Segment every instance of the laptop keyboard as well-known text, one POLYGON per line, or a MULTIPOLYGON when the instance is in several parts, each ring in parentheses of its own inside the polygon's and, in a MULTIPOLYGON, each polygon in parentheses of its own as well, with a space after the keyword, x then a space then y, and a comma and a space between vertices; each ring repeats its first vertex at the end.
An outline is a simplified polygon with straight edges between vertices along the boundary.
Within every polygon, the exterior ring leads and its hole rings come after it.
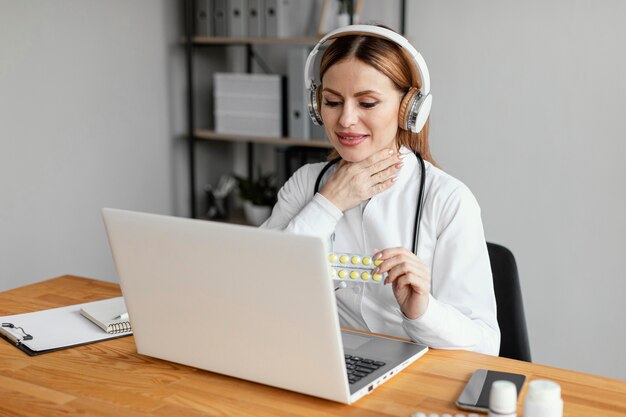
POLYGON ((376 370, 385 365, 385 362, 376 361, 356 356, 345 354, 345 359, 349 383, 353 384, 357 382, 362 378, 368 375, 372 372, 376 370))

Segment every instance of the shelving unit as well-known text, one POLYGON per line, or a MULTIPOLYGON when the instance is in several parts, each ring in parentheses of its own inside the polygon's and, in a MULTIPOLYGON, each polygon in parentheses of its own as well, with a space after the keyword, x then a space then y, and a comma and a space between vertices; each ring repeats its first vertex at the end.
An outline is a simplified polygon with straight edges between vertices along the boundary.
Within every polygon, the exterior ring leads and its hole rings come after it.
POLYGON ((201 141, 217 141, 247 143, 248 175, 252 175, 254 154, 254 144, 260 144, 279 147, 291 147, 303 149, 331 149, 331 144, 324 139, 310 140, 299 138, 223 134, 210 130, 200 129, 195 126, 193 59, 194 50, 198 48, 233 46, 245 46, 247 57, 247 72, 252 72, 253 45, 313 46, 319 41, 320 37, 293 37, 287 38, 265 37, 248 37, 240 38, 193 36, 193 0, 184 0, 185 16, 185 37, 181 40, 185 45, 188 88, 187 95, 187 132, 189 167, 190 207, 190 217, 198 218, 196 194, 196 146, 201 141), (191 38, 191 42, 186 41, 191 38))
POLYGON ((265 37, 247 37, 241 38, 219 37, 204 37, 194 36, 192 39, 192 43, 197 46, 206 45, 228 46, 229 45, 281 45, 309 45, 313 46, 321 39, 317 37, 295 37, 287 38, 265 37))
MULTIPOLYGON (((189 168, 190 206, 190 217, 197 218, 196 183, 196 164, 195 147, 199 141, 213 141, 242 142, 247 144, 248 176, 253 174, 254 143, 280 147, 293 147, 293 149, 331 149, 330 143, 323 139, 315 140, 305 140, 300 138, 278 137, 270 137, 224 134, 209 130, 198 129, 195 125, 194 90, 193 57, 195 48, 220 47, 236 45, 246 47, 247 59, 247 72, 252 72, 252 59, 254 55, 253 45, 290 45, 297 46, 308 45, 313 46, 319 41, 320 37, 296 37, 286 38, 264 37, 246 37, 242 38, 194 36, 193 31, 194 27, 193 0, 184 0, 185 35, 182 41, 185 46, 187 83, 187 133, 189 168)), ((405 18, 406 0, 400 0, 400 33, 405 33, 405 18)), ((351 15, 355 4, 351 1, 349 7, 349 11, 351 15)))
POLYGON ((279 146, 295 146, 317 148, 332 148, 331 144, 327 141, 323 140, 309 140, 287 137, 268 137, 260 136, 238 135, 226 134, 208 130, 195 130, 194 135, 197 139, 212 140, 232 142, 247 142, 279 146))

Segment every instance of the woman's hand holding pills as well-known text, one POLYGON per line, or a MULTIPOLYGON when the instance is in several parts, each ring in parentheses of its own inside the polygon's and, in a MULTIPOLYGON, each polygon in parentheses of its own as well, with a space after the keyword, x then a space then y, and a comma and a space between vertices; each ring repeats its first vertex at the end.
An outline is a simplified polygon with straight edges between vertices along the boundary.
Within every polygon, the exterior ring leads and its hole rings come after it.
POLYGON ((401 155, 394 149, 386 148, 359 162, 347 162, 342 160, 337 169, 320 191, 321 194, 343 212, 356 206, 375 195, 391 187, 395 181, 397 173, 403 165, 401 155))
POLYGON ((404 315, 410 319, 417 319, 425 313, 428 307, 431 284, 431 275, 429 267, 422 262, 415 254, 403 247, 398 247, 375 252, 373 259, 383 261, 372 273, 382 274, 387 271, 387 277, 384 284, 391 284, 394 295, 404 315))

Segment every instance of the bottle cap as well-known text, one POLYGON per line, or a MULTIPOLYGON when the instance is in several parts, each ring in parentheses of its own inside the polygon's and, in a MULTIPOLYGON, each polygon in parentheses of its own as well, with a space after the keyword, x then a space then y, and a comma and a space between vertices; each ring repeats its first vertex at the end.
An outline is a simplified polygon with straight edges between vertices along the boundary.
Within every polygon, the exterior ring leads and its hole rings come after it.
POLYGON ((494 381, 491 387, 489 399, 489 410, 501 414, 508 414, 515 413, 517 406, 517 390, 515 384, 509 381, 500 380, 494 381))
POLYGON ((552 381, 537 379, 539 380, 534 380, 529 383, 527 397, 525 398, 530 398, 536 401, 557 401, 561 399, 561 390, 560 385, 552 381))

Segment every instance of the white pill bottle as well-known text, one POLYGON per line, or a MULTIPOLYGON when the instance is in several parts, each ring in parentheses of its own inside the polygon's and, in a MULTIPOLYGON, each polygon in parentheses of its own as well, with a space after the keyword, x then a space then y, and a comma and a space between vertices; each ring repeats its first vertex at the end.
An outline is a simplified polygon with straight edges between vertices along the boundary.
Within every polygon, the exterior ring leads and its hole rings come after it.
POLYGON ((502 380, 493 381, 490 391, 489 400, 489 406, 488 417, 516 417, 517 405, 517 388, 513 382, 502 380))
POLYGON ((539 379, 530 381, 524 403, 524 417, 563 417, 563 402, 561 396, 561 390, 560 385, 552 381, 539 379))

